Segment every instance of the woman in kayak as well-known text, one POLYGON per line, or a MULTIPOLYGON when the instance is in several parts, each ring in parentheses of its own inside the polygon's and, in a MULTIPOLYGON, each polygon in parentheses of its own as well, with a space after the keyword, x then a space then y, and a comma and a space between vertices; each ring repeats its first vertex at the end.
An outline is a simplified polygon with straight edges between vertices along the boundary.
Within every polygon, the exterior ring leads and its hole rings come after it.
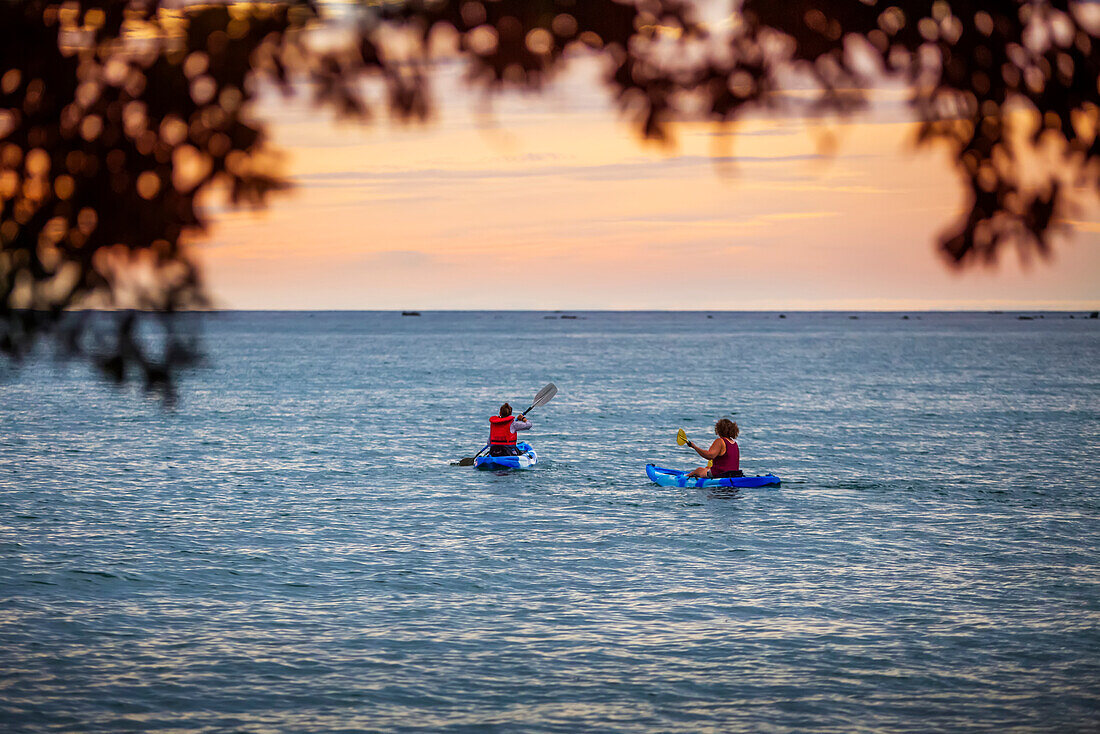
POLYGON ((499 416, 490 416, 489 456, 515 456, 521 453, 517 448, 516 432, 524 430, 529 430, 533 424, 522 414, 513 418, 511 404, 505 403, 500 407, 499 416))
POLYGON ((743 473, 739 467, 739 448, 735 440, 739 434, 739 428, 736 423, 728 419, 722 418, 715 424, 715 432, 718 436, 708 449, 703 449, 689 440, 686 445, 693 449, 703 458, 712 462, 710 467, 699 467, 688 473, 689 477, 710 478, 741 477, 743 473))

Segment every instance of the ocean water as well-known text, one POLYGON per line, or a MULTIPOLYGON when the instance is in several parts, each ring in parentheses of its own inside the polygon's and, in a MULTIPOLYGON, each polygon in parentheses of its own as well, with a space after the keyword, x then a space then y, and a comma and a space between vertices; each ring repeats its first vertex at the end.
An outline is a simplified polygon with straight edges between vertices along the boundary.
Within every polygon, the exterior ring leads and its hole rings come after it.
POLYGON ((205 319, 210 364, 184 380, 180 405, 168 411, 137 391, 115 391, 82 368, 43 360, 0 380, 0 730, 21 731, 323 732, 362 731, 698 732, 703 731, 1096 731, 1100 714, 1100 322, 1050 313, 1028 321, 1011 314, 901 314, 583 313, 573 320, 540 313, 227 313, 205 319), (782 477, 780 489, 708 491, 657 487, 643 473, 646 462, 688 468, 698 463, 673 440, 678 427, 702 443, 722 415, 739 422, 743 469, 782 477), (561 390, 551 403, 531 413, 540 463, 533 471, 498 475, 450 465, 484 445, 488 415, 507 399, 519 410, 549 380, 561 390))

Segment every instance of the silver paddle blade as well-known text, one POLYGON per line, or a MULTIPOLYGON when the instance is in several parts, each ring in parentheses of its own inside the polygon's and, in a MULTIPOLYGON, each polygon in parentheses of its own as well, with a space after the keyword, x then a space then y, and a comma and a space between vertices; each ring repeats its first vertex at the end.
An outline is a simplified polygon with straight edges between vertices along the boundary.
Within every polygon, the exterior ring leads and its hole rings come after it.
POLYGON ((532 404, 532 408, 544 405, 550 401, 558 392, 558 388, 553 383, 549 383, 537 393, 532 404))

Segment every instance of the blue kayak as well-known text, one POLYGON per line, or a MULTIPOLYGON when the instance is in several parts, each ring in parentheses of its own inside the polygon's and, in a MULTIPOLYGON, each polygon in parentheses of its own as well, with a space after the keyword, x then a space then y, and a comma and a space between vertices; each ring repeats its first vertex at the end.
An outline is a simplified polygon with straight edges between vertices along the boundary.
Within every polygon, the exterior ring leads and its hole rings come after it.
POLYGON ((483 456, 475 458, 474 465, 476 469, 483 470, 504 471, 518 469, 529 469, 537 463, 537 454, 531 446, 524 442, 519 442, 515 445, 521 453, 515 456, 483 456))
POLYGON ((742 488, 765 487, 776 487, 780 485, 780 478, 771 474, 756 476, 730 477, 716 479, 710 478, 705 479, 687 476, 688 472, 663 468, 647 463, 646 472, 652 481, 662 486, 671 487, 696 488, 717 487, 737 487, 742 488))

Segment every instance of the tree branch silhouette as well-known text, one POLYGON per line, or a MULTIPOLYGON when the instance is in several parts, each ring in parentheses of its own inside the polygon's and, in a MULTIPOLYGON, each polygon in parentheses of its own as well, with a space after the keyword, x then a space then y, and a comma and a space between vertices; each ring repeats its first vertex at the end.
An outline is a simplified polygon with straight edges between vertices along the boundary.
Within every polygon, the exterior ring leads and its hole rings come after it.
POLYGON ((791 78, 812 80, 816 91, 810 110, 847 114, 865 103, 866 92, 882 77, 904 83, 920 128, 919 144, 947 144, 968 191, 967 212, 941 236, 941 250, 956 267, 994 259, 1008 244, 1041 256, 1050 252, 1052 234, 1074 205, 1072 191, 1100 191, 1100 5, 1059 0, 988 3, 966 1, 744 0, 730 5, 730 22, 720 29, 706 27, 689 0, 419 0, 357 4, 346 45, 316 43, 311 34, 325 23, 323 9, 308 0, 201 5, 140 0, 129 2, 0 2, 0 349, 18 360, 49 334, 70 353, 85 356, 118 383, 137 375, 151 388, 171 390, 175 373, 201 356, 194 332, 179 328, 175 313, 208 306, 200 275, 184 243, 207 226, 196 199, 208 190, 223 190, 234 205, 259 206, 287 184, 278 176, 278 158, 248 110, 261 84, 274 84, 288 94, 300 87, 312 89, 315 103, 364 120, 377 113, 362 88, 368 78, 385 84, 387 111, 405 121, 425 120, 433 109, 428 86, 440 52, 465 59, 470 85, 487 93, 506 88, 538 89, 578 51, 598 56, 606 63, 608 92, 646 138, 665 139, 676 119, 733 120, 746 109, 782 105, 791 78))

